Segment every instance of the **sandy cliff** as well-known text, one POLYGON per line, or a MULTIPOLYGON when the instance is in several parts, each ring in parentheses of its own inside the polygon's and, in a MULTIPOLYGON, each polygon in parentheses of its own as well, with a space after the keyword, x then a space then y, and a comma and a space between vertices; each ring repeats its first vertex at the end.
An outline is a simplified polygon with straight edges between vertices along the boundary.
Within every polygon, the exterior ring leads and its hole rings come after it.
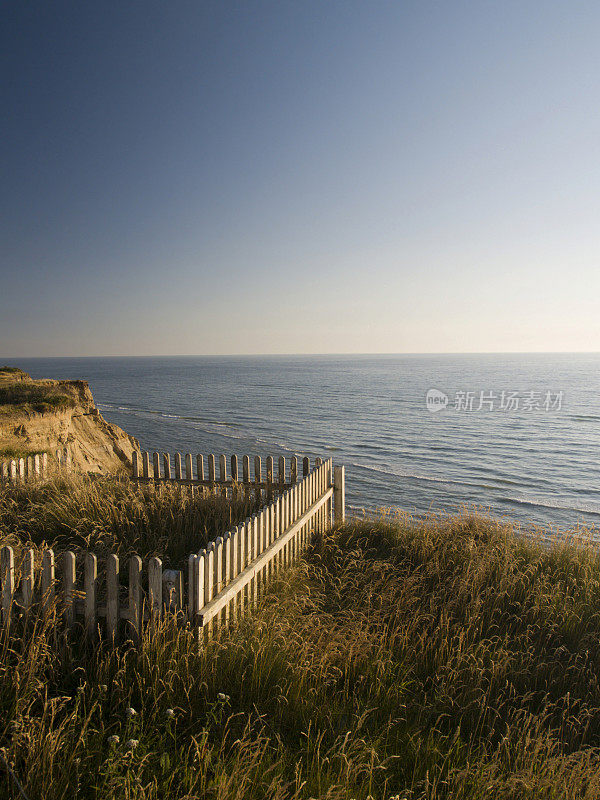
POLYGON ((140 448, 137 440, 118 427, 106 421, 96 407, 87 382, 78 380, 32 380, 24 373, 4 373, 0 368, 0 451, 14 450, 24 452, 46 451, 52 453, 59 449, 68 449, 75 467, 88 472, 103 473, 120 471, 130 468, 132 451, 140 448))

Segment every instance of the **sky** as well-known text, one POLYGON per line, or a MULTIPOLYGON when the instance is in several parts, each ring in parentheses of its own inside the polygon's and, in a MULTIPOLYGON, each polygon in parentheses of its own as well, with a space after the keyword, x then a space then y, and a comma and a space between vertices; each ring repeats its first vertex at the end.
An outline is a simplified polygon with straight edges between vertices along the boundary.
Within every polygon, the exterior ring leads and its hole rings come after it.
POLYGON ((600 4, 596 2, 373 0, 308 0, 263 2, 119 0, 115 2, 0 1, 0 357, 173 354, 600 351, 600 4))

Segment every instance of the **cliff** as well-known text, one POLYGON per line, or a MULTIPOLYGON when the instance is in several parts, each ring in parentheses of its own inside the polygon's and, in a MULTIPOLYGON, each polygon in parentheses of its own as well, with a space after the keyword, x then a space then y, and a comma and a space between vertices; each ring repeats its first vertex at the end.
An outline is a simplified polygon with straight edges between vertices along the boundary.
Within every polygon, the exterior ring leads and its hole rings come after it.
POLYGON ((88 383, 80 380, 33 380, 23 371, 0 367, 0 457, 10 458, 45 451, 53 454, 57 449, 67 449, 75 467, 87 472, 106 473, 131 469, 132 451, 140 448, 137 440, 118 427, 106 421, 96 407, 88 383))

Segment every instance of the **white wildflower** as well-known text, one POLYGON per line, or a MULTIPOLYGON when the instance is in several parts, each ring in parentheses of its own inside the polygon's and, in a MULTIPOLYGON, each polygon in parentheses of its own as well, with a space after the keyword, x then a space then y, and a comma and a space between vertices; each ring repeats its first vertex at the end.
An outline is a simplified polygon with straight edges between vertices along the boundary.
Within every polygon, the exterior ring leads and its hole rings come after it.
POLYGON ((226 703, 230 701, 230 696, 221 692, 217 694, 217 698, 219 702, 226 703))
POLYGON ((139 744, 139 740, 135 739, 131 739, 126 742, 126 747, 128 750, 132 750, 136 748, 139 744))
POLYGON ((108 739, 109 744, 115 744, 113 745, 119 744, 121 738, 117 735, 111 735, 108 739))
POLYGON ((137 716, 137 711, 132 707, 128 707, 125 712, 127 717, 132 718, 136 716, 137 716))
POLYGON ((176 715, 175 716, 175 711, 171 708, 167 708, 165 712, 165 716, 170 719, 174 718, 176 715))

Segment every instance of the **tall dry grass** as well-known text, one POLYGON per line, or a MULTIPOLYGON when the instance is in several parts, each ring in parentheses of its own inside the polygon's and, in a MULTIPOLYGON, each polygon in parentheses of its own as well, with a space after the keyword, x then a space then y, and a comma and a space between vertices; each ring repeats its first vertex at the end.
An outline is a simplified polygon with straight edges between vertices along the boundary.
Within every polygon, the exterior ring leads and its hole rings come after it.
POLYGON ((13 776, 0 766, 0 790, 7 797, 19 797, 15 778, 29 798, 87 798, 252 800, 382 798, 511 798, 596 798, 600 796, 600 559, 593 547, 576 544, 541 547, 514 536, 510 529, 486 519, 464 515, 418 525, 403 518, 356 521, 318 541, 305 562, 273 586, 256 613, 200 649, 192 633, 167 621, 147 631, 139 648, 108 652, 61 638, 54 640, 41 621, 27 620, 20 634, 2 638, 0 657, 0 748, 13 776))
POLYGON ((152 486, 139 487, 126 477, 89 477, 75 473, 39 483, 12 484, 0 482, 0 545, 9 544, 18 550, 23 546, 38 548, 53 547, 60 551, 71 549, 91 550, 100 556, 113 552, 125 557, 133 552, 145 557, 157 555, 165 558, 171 565, 182 564, 191 552, 196 552, 208 542, 228 530, 255 510, 256 504, 253 498, 226 499, 217 494, 203 495, 196 490, 194 494, 177 486, 163 485, 158 491, 152 486))

